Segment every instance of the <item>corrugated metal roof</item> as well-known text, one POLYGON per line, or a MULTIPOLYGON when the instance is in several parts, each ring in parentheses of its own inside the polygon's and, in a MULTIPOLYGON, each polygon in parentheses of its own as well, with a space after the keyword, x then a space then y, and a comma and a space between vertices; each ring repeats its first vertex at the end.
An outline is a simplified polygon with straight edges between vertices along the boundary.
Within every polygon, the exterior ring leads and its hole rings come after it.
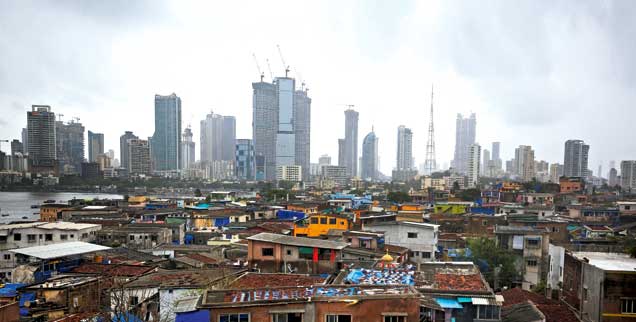
POLYGON ((39 228, 46 229, 72 230, 78 230, 90 228, 99 228, 100 226, 101 225, 93 224, 78 223, 66 222, 53 222, 51 223, 47 223, 43 225, 39 226, 39 228))
POLYGON ((11 252, 37 258, 42 259, 49 259, 82 254, 111 249, 109 247, 78 241, 71 242, 60 243, 42 246, 37 246, 18 249, 8 250, 11 252))
POLYGON ((315 239, 303 237, 296 237, 277 234, 267 233, 259 233, 259 234, 246 238, 250 240, 268 242, 287 245, 306 247, 314 247, 326 249, 336 249, 341 250, 349 245, 347 243, 325 240, 315 239))
POLYGON ((197 306, 200 296, 189 296, 191 297, 187 297, 176 300, 174 306, 174 310, 172 310, 176 313, 179 313, 195 311, 197 308, 197 306))
POLYGON ((452 299, 440 298, 435 298, 435 301, 443 308, 448 308, 452 309, 454 308, 461 309, 463 308, 461 304, 459 304, 456 300, 452 299))
POLYGON ((489 305, 490 302, 485 298, 481 298, 473 297, 472 300, 472 304, 475 305, 489 305))

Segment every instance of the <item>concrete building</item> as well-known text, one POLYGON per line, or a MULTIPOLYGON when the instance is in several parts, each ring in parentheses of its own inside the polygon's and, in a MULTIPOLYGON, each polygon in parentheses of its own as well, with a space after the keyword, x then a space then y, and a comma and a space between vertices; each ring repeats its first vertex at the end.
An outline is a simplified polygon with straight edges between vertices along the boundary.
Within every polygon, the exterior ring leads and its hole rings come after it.
POLYGON ((349 178, 347 168, 343 166, 327 165, 322 165, 321 168, 321 178, 324 180, 328 180, 333 181, 334 185, 343 187, 347 185, 349 181, 349 178))
POLYGON ((236 142, 236 178, 243 180, 254 180, 255 176, 254 152, 254 148, 252 144, 252 140, 248 139, 237 139, 236 142))
POLYGON ((550 168, 549 172, 550 182, 553 183, 559 183, 559 179, 563 174, 563 165, 561 164, 555 163, 551 163, 549 168, 550 168))
POLYGON ((295 164, 302 166, 302 176, 303 180, 309 180, 311 136, 311 99, 307 95, 307 91, 303 86, 302 90, 296 90, 294 93, 294 120, 295 142, 295 164))
POLYGON ((11 141, 11 155, 15 155, 18 153, 25 154, 24 146, 23 145, 19 140, 15 139, 11 141))
MULTIPOLYGON (((278 119, 278 106, 276 85, 272 83, 268 83, 262 81, 257 83, 252 83, 253 93, 253 112, 252 123, 254 151, 257 163, 263 163, 262 170, 262 180, 273 181, 276 179, 276 138, 278 119)), ((261 172, 257 168, 257 177, 261 172)))
POLYGON ((190 127, 187 127, 184 131, 182 135, 181 146, 181 165, 183 169, 188 169, 192 167, 195 162, 195 142, 193 142, 193 134, 190 127))
POLYGON ((543 160, 539 161, 535 161, 535 175, 536 179, 540 182, 548 182, 550 181, 549 168, 549 163, 543 160))
POLYGON ((491 159, 497 170, 501 170, 502 168, 502 160, 500 154, 500 142, 492 142, 491 155, 491 159))
POLYGON ((337 165, 345 167, 345 140, 343 139, 338 139, 338 161, 337 165))
POLYGON ((531 146, 521 145, 515 150, 515 157, 513 166, 518 180, 525 181, 531 181, 535 176, 535 166, 534 151, 531 146))
POLYGON ((623 189, 629 190, 636 189, 636 160, 627 160, 621 162, 621 180, 620 184, 623 189))
POLYGON ((359 113, 352 109, 347 109, 345 112, 345 137, 343 143, 343 165, 347 168, 348 174, 351 177, 357 176, 358 172, 358 125, 359 113))
POLYGON ((361 179, 370 181, 374 181, 378 179, 378 142, 379 140, 375 134, 373 130, 366 135, 363 141, 362 148, 362 161, 360 165, 361 167, 361 179))
POLYGON ((136 175, 149 175, 152 171, 150 151, 150 147, 147 140, 133 139, 128 139, 126 145, 128 149, 126 158, 128 159, 128 164, 125 166, 128 170, 129 175, 133 176, 136 175))
POLYGON ((81 163, 85 161, 85 144, 84 135, 85 129, 83 125, 75 120, 71 120, 70 122, 65 123, 61 121, 55 121, 56 145, 56 154, 60 171, 64 173, 79 173, 81 168, 81 163))
POLYGON ((26 128, 22 128, 21 135, 21 141, 23 146, 23 150, 24 154, 28 153, 28 129, 26 128))
POLYGON ((481 174, 484 176, 491 177, 490 170, 491 157, 490 152, 488 149, 484 149, 482 153, 483 155, 482 159, 483 159, 481 166, 481 174))
POLYGON ((517 269, 520 274, 518 281, 524 290, 530 290, 547 278, 547 274, 549 265, 548 259, 550 239, 547 229, 524 226, 503 226, 497 225, 495 228, 495 234, 497 241, 497 245, 502 249, 513 251, 517 257, 516 265, 517 269))
POLYGON ((468 168, 469 152, 471 145, 475 143, 476 131, 476 117, 473 112, 470 117, 464 118, 461 113, 457 115, 456 124, 456 139, 454 157, 452 162, 452 166, 457 173, 462 174, 467 174, 468 168))
POLYGON ((413 161, 412 142, 413 134, 410 128, 406 128, 403 124, 398 127, 397 143, 397 147, 396 170, 413 170, 413 161))
POLYGON ((615 168, 611 168, 608 175, 608 183, 610 187, 614 187, 620 184, 620 183, 618 180, 618 173, 616 169, 615 168))
POLYGON ((83 162, 81 163, 80 172, 80 176, 83 178, 90 179, 94 179, 102 177, 100 169, 100 164, 96 162, 83 162))
POLYGON ((89 156, 88 161, 91 162, 96 162, 97 156, 104 153, 104 137, 103 133, 96 133, 88 130, 88 152, 89 156))
POLYGON ((383 232, 385 237, 385 243, 391 245, 409 248, 413 253, 410 259, 417 263, 435 261, 435 253, 437 249, 438 237, 438 231, 439 225, 430 224, 405 221, 395 221, 391 222, 380 222, 364 226, 362 230, 376 232, 383 232))
POLYGON ((56 158, 56 138, 55 115, 51 110, 51 107, 47 105, 32 105, 32 111, 27 112, 27 150, 33 166, 34 172, 39 172, 40 168, 44 172, 54 172, 56 166, 55 162, 56 158))
POLYGON ((129 149, 128 140, 135 139, 140 139, 135 135, 134 135, 132 131, 125 131, 124 135, 120 136, 120 161, 121 167, 128 169, 129 165, 129 149))
POLYGON ((478 144, 472 144, 469 148, 468 152, 467 167, 466 171, 467 179, 467 184, 469 188, 474 188, 478 186, 479 182, 480 167, 481 153, 481 146, 478 144))
POLYGON ((585 144, 583 140, 568 140, 565 142, 564 159, 564 176, 571 177, 587 177, 588 165, 588 158, 589 150, 590 146, 585 144))
MULTIPOLYGON (((292 166, 296 164, 296 142, 294 116, 294 101, 295 79, 285 77, 275 79, 276 87, 278 111, 277 129, 275 149, 276 152, 275 157, 276 166, 278 170, 283 166, 292 166)), ((277 171, 277 176, 281 175, 277 171)))
POLYGON ((298 182, 302 181, 302 167, 297 165, 282 165, 277 167, 277 181, 283 181, 298 182))
POLYGON ((325 165, 331 165, 331 158, 330 156, 325 154, 326 155, 322 155, 318 160, 318 163, 320 166, 325 165))
POLYGON ((165 171, 178 170, 182 168, 180 164, 181 160, 180 154, 182 129, 181 126, 181 99, 174 93, 167 96, 155 95, 155 113, 154 117, 155 123, 155 130, 150 142, 154 171, 165 171))

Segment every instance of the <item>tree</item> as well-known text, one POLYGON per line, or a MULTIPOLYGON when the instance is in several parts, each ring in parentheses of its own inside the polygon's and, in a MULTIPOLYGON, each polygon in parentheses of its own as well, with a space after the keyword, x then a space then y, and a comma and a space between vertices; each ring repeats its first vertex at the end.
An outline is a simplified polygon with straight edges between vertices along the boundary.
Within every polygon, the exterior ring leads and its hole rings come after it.
POLYGON ((475 188, 471 189, 467 189, 460 191, 459 190, 458 197, 463 201, 475 201, 481 198, 481 191, 478 189, 473 189, 475 188))
POLYGON ((475 261, 482 260, 488 265, 482 272, 487 281, 494 286, 495 282, 495 268, 499 266, 500 270, 498 276, 498 286, 510 286, 517 279, 518 275, 515 265, 515 255, 509 250, 505 250, 497 247, 495 240, 484 237, 468 239, 468 246, 472 253, 472 257, 475 261))
POLYGON ((407 193, 402 191, 390 191, 387 195, 387 199, 395 203, 399 204, 412 201, 412 200, 411 196, 407 193))
POLYGON ((197 189, 195 189, 194 193, 195 197, 201 197, 202 195, 201 191, 198 187, 197 189))

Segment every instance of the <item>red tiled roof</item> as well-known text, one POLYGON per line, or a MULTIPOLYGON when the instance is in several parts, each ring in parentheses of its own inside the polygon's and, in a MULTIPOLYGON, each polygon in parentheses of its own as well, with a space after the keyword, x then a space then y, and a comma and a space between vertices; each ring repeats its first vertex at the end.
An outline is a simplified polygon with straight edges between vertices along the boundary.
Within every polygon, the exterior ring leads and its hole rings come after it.
POLYGON ((532 301, 535 306, 546 316, 546 322, 577 322, 579 321, 573 312, 569 310, 566 305, 556 300, 549 299, 539 294, 517 288, 505 290, 500 294, 504 296, 503 306, 505 307, 524 302, 528 300, 532 301))
POLYGON ((234 281, 228 288, 245 289, 251 289, 264 288, 279 287, 308 286, 324 282, 324 278, 316 276, 312 276, 292 274, 263 274, 249 273, 234 281))
POLYGON ((185 254, 185 257, 187 257, 198 261, 207 264, 216 264, 217 262, 217 260, 208 256, 196 253, 191 253, 189 254, 185 254))
POLYGON ((468 275, 453 274, 435 273, 435 280, 436 288, 442 290, 464 290, 468 291, 473 290, 483 290, 487 289, 480 275, 481 274, 466 274, 468 275))

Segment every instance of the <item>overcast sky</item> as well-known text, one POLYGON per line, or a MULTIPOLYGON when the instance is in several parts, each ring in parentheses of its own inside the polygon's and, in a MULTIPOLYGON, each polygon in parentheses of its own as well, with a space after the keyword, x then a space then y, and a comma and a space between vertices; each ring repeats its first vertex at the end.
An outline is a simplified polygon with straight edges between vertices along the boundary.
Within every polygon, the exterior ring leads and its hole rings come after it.
POLYGON ((0 139, 18 138, 32 104, 48 104, 66 120, 77 116, 88 130, 105 133, 106 149, 119 150, 118 138, 127 129, 144 138, 153 134, 154 94, 177 93, 182 99, 184 126, 191 123, 198 145, 199 123, 209 111, 237 117, 237 138, 251 138, 252 95, 251 82, 259 80, 253 52, 268 75, 265 59, 269 59, 274 76, 285 73, 275 45, 279 44, 295 78, 306 81, 312 101, 311 162, 326 152, 337 162, 337 139, 344 136, 344 111, 348 103, 360 112, 359 141, 374 127, 379 139, 381 172, 389 174, 396 162, 397 127, 402 124, 413 129, 416 164, 424 162, 431 83, 435 84, 435 114, 437 158, 439 164, 447 163, 453 156, 456 114, 477 113, 477 141, 488 150, 492 141, 501 141, 503 159, 511 159, 518 144, 534 146, 536 159, 562 163, 564 140, 578 138, 590 143, 590 167, 595 173, 600 162, 606 173, 608 160, 636 159, 636 137, 633 126, 636 115, 636 3, 632 1, 320 1, 216 1, 12 1, 0 2, 0 139))

